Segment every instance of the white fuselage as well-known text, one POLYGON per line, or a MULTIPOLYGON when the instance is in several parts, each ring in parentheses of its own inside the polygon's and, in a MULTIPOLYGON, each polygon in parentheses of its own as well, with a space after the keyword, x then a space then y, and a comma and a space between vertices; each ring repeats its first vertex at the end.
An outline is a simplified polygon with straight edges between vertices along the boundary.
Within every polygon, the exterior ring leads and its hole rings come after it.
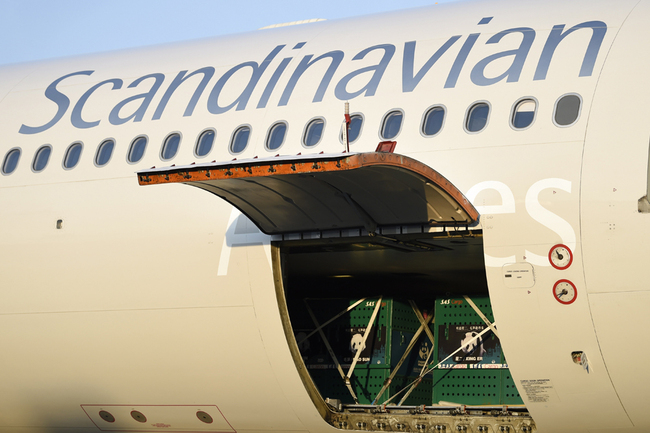
POLYGON ((279 315, 270 256, 270 239, 218 197, 184 185, 139 186, 135 172, 146 168, 257 157, 343 151, 340 137, 344 103, 364 118, 360 136, 350 147, 355 152, 375 151, 385 113, 399 108, 404 118, 395 151, 433 167, 465 194, 481 214, 488 285, 500 337, 517 387, 540 432, 642 432, 650 430, 650 416, 644 406, 650 373, 642 361, 650 357, 643 336, 650 323, 645 313, 650 297, 643 275, 650 252, 650 215, 639 211, 638 201, 648 193, 649 87, 645 83, 650 61, 648 54, 650 1, 623 0, 615 3, 600 1, 551 2, 505 1, 463 2, 351 20, 312 23, 183 44, 0 68, 0 159, 16 147, 21 156, 14 172, 0 176, 0 432, 108 431, 94 407, 111 407, 114 412, 164 413, 174 423, 143 422, 137 431, 310 432, 337 431, 322 420, 304 387, 291 357, 279 315), (554 122, 556 102, 565 94, 579 95, 580 109, 578 119, 565 127, 554 122), (521 130, 511 127, 512 108, 524 97, 536 102, 534 123, 521 130), (490 104, 487 126, 479 132, 466 131, 467 110, 481 100, 490 104), (429 137, 420 132, 424 113, 436 104, 447 110, 440 133, 429 137), (574 262, 565 271, 552 267, 547 254, 556 243, 571 247, 574 262), (534 272, 532 287, 509 287, 503 274, 514 265, 534 272), (572 281, 578 293, 574 303, 564 305, 553 298, 553 286, 560 278, 572 281), (302 144, 306 125, 317 116, 325 120, 322 140, 310 149, 302 144), (265 146, 267 132, 279 120, 288 124, 283 146, 269 151, 265 146), (233 132, 243 124, 251 127, 250 144, 239 154, 229 151, 233 132), (194 147, 200 135, 210 128, 217 135, 208 155, 198 158, 194 147), (182 136, 177 154, 167 161, 161 158, 161 145, 172 132, 182 136), (134 164, 127 161, 131 142, 142 135, 149 140, 143 158, 134 164), (108 164, 97 166, 97 146, 109 138, 116 143, 108 164), (83 143, 79 164, 67 170, 62 164, 69 145, 83 143), (38 173, 32 159, 42 145, 52 146, 48 164, 38 173), (589 373, 571 359, 575 350, 588 355, 589 373), (195 425, 197 409, 211 414, 215 422, 195 425))

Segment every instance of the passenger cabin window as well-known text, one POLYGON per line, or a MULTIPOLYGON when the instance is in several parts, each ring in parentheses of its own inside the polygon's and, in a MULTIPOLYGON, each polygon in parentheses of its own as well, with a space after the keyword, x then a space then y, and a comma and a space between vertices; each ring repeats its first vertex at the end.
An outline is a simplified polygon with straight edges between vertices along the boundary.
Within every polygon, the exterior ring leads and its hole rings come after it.
POLYGON ((114 140, 109 139, 102 142, 98 148, 97 153, 95 158, 95 162, 96 166, 101 167, 106 165, 111 159, 115 144, 114 140))
POLYGON ((35 155, 33 163, 32 168, 34 172, 40 172, 45 169, 49 161, 52 149, 49 145, 40 147, 35 155))
MULTIPOLYGON (((348 131, 348 137, 349 143, 355 142, 359 137, 362 129, 363 123, 363 116, 359 114, 351 115, 351 120, 348 131)), ((343 143, 343 131, 341 131, 340 139, 343 143)))
POLYGON ((579 117, 581 106, 581 99, 579 95, 575 94, 561 96, 556 103, 554 115, 554 122, 559 126, 569 126, 575 123, 579 117))
POLYGON ((2 168, 2 172, 4 175, 8 175, 14 172, 17 167, 21 154, 21 150, 17 148, 13 148, 7 153, 3 162, 2 168))
POLYGON ((68 148, 65 154, 64 158, 63 165, 65 169, 71 169, 75 167, 79 162, 83 147, 81 143, 72 143, 68 148))
POLYGON ((467 131, 473 133, 479 132, 483 130, 486 126, 488 121, 490 108, 487 103, 477 103, 470 108, 468 112, 465 126, 467 131))
POLYGON ((172 159, 177 154, 179 147, 181 138, 179 133, 175 133, 168 136, 165 140, 162 147, 161 152, 161 159, 165 161, 172 159))
POLYGON ((320 118, 317 118, 308 123, 305 132, 303 139, 303 145, 306 147, 312 147, 317 145, 321 140, 324 127, 324 120, 320 118))
POLYGON ((400 111, 392 111, 385 116, 382 126, 381 135, 382 139, 387 140, 392 139, 398 135, 401 129, 403 117, 403 113, 400 111))
POLYGON ((250 136, 251 128, 248 126, 241 126, 234 132, 231 141, 230 148, 230 152, 234 154, 238 154, 244 151, 248 144, 250 136))
POLYGON ((199 137, 195 149, 195 155, 198 157, 203 157, 207 155, 212 149, 216 135, 214 130, 205 130, 199 137))
POLYGON ((136 163, 140 161, 143 157, 145 152, 148 140, 147 137, 140 136, 134 139, 131 144, 128 152, 127 159, 129 163, 136 163))
POLYGON ((444 121, 445 115, 445 111, 444 107, 437 106, 428 110, 425 115, 423 121, 422 127, 422 131, 423 135, 428 136, 433 136, 439 133, 442 128, 444 121))
POLYGON ((530 126, 533 122, 535 118, 536 111, 537 105, 536 101, 532 99, 525 99, 516 103, 513 109, 511 120, 512 127, 516 129, 524 129, 530 126))
POLYGON ((284 141, 287 129, 287 124, 283 122, 278 122, 270 128, 267 138, 266 142, 266 146, 267 150, 273 150, 277 149, 281 147, 284 141))

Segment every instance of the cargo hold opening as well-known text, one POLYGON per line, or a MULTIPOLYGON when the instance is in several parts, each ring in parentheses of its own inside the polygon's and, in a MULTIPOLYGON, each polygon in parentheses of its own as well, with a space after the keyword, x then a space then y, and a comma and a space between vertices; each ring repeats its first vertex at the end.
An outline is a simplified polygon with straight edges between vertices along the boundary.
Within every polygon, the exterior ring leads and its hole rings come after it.
POLYGON ((465 431, 471 426, 481 426, 482 431, 535 431, 535 425, 524 406, 510 373, 499 340, 476 310, 480 311, 488 322, 494 323, 485 273, 482 230, 478 227, 458 229, 441 228, 412 233, 423 227, 396 227, 382 232, 382 237, 364 235, 362 230, 342 236, 318 239, 282 239, 273 243, 277 293, 291 351, 304 384, 324 419, 337 428, 378 431, 418 431, 418 425, 436 430, 465 431), (471 337, 478 334, 482 336, 473 342, 471 337), (424 331, 423 320, 429 329, 424 331))
POLYGON ((494 324, 485 271, 482 232, 477 211, 454 185, 436 171, 414 159, 395 154, 365 153, 357 154, 299 155, 291 157, 256 159, 148 170, 137 173, 141 185, 178 182, 201 188, 233 204, 271 238, 274 278, 279 310, 288 344, 297 370, 316 408, 328 423, 340 429, 410 431, 455 429, 462 432, 471 406, 473 420, 493 430, 504 427, 531 432, 534 426, 511 379, 494 324), (459 413, 467 416, 461 419, 452 418, 459 413))
POLYGON ((461 351, 430 373, 426 371, 457 349, 454 345, 487 327, 465 298, 469 298, 493 322, 485 275, 482 232, 479 228, 461 230, 445 228, 439 231, 403 234, 404 228, 394 228, 391 235, 339 237, 315 240, 286 240, 275 243, 281 263, 281 281, 292 331, 302 361, 322 399, 349 404, 436 405, 442 402, 469 405, 495 405, 521 403, 513 396, 501 395, 502 372, 496 369, 505 365, 497 338, 488 332, 475 345, 476 351, 461 351), (474 381, 455 373, 490 362, 490 368, 474 373, 474 381), (489 389, 465 394, 464 385, 484 387, 489 381, 489 389), (429 334, 422 328, 416 309, 427 322, 429 334), (382 302, 373 321, 371 316, 380 297, 382 302), (421 382, 411 390, 405 388, 419 377, 421 382), (356 352, 362 344, 362 351, 351 371, 356 352), (392 385, 381 391, 388 379, 392 385), (369 327, 365 343, 360 342, 369 327), (412 341, 419 330, 420 336, 412 341))
POLYGON ((482 230, 451 230, 434 233, 404 234, 390 234, 380 240, 377 236, 357 236, 312 240, 285 241, 280 243, 285 290, 293 294, 311 296, 316 291, 322 291, 334 297, 344 295, 353 288, 357 295, 371 295, 381 293, 390 296, 409 294, 417 298, 449 296, 454 293, 487 295, 487 285, 483 255, 482 230))

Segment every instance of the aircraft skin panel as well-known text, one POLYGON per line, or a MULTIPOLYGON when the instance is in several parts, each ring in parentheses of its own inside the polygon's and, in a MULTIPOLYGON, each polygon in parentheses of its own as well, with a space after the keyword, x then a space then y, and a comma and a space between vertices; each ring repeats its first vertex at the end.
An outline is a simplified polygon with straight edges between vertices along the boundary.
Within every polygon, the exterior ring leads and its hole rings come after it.
POLYGON ((649 226, 648 215, 639 212, 638 200, 647 194, 648 182, 648 156, 649 142, 647 128, 641 126, 650 111, 645 104, 639 104, 649 92, 647 88, 641 85, 634 93, 628 92, 625 83, 642 76, 642 69, 650 64, 648 56, 637 56, 627 50, 628 44, 647 35, 647 29, 641 23, 648 6, 644 3, 636 9, 621 32, 609 55, 613 62, 604 68, 595 97, 592 117, 595 123, 589 128, 585 143, 584 171, 582 191, 583 197, 583 229, 585 233, 585 244, 590 247, 585 262, 590 293, 624 292, 646 290, 642 280, 630 277, 638 271, 638 263, 633 257, 645 257, 650 251, 648 244, 642 241, 643 235, 649 226), (622 71, 614 65, 622 61, 632 66, 622 71), (605 160, 601 153, 606 151, 609 156, 605 160), (625 247, 634 244, 633 251, 625 247), (608 129, 607 125, 617 125, 608 129), (619 110, 626 108, 624 114, 619 110))
MULTIPOLYGON (((288 404, 293 416, 301 423, 302 428, 308 431, 315 431, 332 432, 337 430, 325 422, 317 410, 307 392, 298 374, 287 345, 287 341, 281 321, 275 289, 266 272, 255 272, 253 267, 250 272, 251 284, 251 292, 255 300, 255 312, 259 327, 260 336, 263 342, 267 358, 277 380, 276 393, 281 393, 288 404)), ((257 265, 260 269, 268 265, 267 257, 260 254, 258 249, 257 260, 257 265)), ((272 420, 279 426, 283 425, 282 414, 274 414, 272 420)), ((255 388, 253 383, 252 389, 254 393, 255 388)), ((264 431, 263 427, 257 427, 264 431)))
POLYGON ((640 3, 629 16, 609 54, 596 91, 588 134, 586 138, 582 187, 582 209, 581 220, 583 233, 585 281, 594 324, 598 337, 600 350, 617 393, 635 427, 641 430, 649 428, 641 395, 650 376, 646 369, 634 367, 635 361, 650 356, 650 350, 631 336, 638 330, 648 329, 650 322, 643 308, 648 298, 648 288, 643 270, 650 248, 645 240, 650 232, 650 214, 641 212, 637 202, 648 193, 648 163, 649 135, 645 120, 650 114, 647 104, 638 103, 650 95, 646 85, 636 86, 632 93, 627 84, 643 78, 643 69, 650 66, 650 57, 629 51, 630 44, 650 36, 643 17, 650 11, 649 3, 640 3), (614 66, 622 62, 629 66, 623 70, 614 66))
MULTIPOLYGON (((3 339, 9 348, 22 344, 23 350, 15 350, 13 360, 6 365, 15 375, 48 385, 40 390, 25 386, 22 381, 3 388, 19 401, 31 401, 31 411, 7 411, 3 421, 8 425, 19 425, 37 413, 31 424, 47 427, 49 422, 56 419, 70 427, 89 427, 89 419, 84 417, 60 420, 60 414, 66 414, 71 405, 85 404, 106 405, 113 404, 132 405, 191 404, 195 402, 208 402, 217 405, 228 421, 239 429, 255 428, 257 421, 249 415, 250 394, 241 390, 248 384, 255 383, 255 395, 264 399, 265 404, 255 410, 259 417, 280 422, 292 431, 304 428, 285 399, 265 354, 264 345, 260 338, 254 310, 250 307, 108 312, 25 316, 2 321, 3 328, 8 325, 21 326, 23 339, 19 342, 3 339), (50 353, 47 369, 35 370, 21 363, 21 359, 39 358, 44 353, 50 353), (230 329, 230 337, 227 341, 220 336, 224 328, 230 329), (219 342, 218 358, 212 345, 216 338, 219 342), (56 381, 48 378, 52 370, 57 371, 56 381), (196 385, 207 383, 214 385, 196 390, 196 385), (56 402, 50 402, 47 397, 56 393, 56 402), (241 356, 226 356, 239 351, 244 352, 241 356), (193 368, 184 368, 189 358, 193 368)), ((16 402, 7 406, 16 407, 16 402)))
POLYGON ((253 302, 247 282, 224 276, 219 278, 230 290, 215 290, 216 282, 205 284, 205 279, 217 280, 217 270, 208 264, 219 261, 223 239, 215 233, 214 226, 226 228, 231 207, 214 199, 201 205, 202 213, 196 212, 196 196, 203 197, 204 193, 198 190, 182 191, 185 199, 166 202, 172 189, 182 186, 169 185, 166 189, 151 187, 149 195, 141 195, 142 188, 132 190, 133 179, 126 180, 73 183, 64 188, 48 185, 3 190, 2 221, 11 221, 11 230, 3 231, 3 245, 12 252, 2 259, 8 269, 25 269, 20 273, 1 273, 0 283, 4 289, 0 293, 1 305, 0 310, 3 314, 46 313, 104 310, 163 308, 250 306, 253 302), (20 209, 26 193, 51 198, 33 205, 34 212, 26 213, 20 209), (112 195, 115 190, 129 194, 130 212, 123 211, 124 198, 112 195), (174 252, 180 242, 197 255, 179 255, 174 252), (189 297, 177 287, 193 286, 195 296, 189 297), (179 228, 177 221, 191 221, 192 228, 179 228), (57 219, 62 219, 63 229, 56 230, 57 219))
POLYGON ((632 291, 624 293, 598 293, 589 295, 594 322, 602 353, 606 363, 604 367, 608 370, 621 402, 635 427, 642 429, 650 429, 650 424, 645 416, 646 406, 644 400, 645 387, 640 385, 647 375, 643 368, 636 368, 637 363, 647 355, 646 350, 637 338, 627 338, 645 326, 646 305, 650 298, 648 291, 632 291), (615 308, 625 309, 625 314, 615 314, 611 311, 615 308))
MULTIPOLYGON (((573 431, 587 431, 594 428, 618 427, 622 425, 632 426, 619 401, 601 357, 596 332, 590 327, 583 327, 580 323, 592 323, 587 297, 582 295, 584 288, 579 232, 565 229, 578 226, 580 209, 578 201, 582 143, 554 143, 512 150, 511 154, 520 171, 518 186, 512 189, 514 213, 510 213, 503 202, 485 202, 500 204, 502 213, 485 214, 478 202, 487 191, 478 194, 474 200, 480 212, 484 229, 486 261, 494 260, 493 265, 487 267, 487 276, 495 317, 499 317, 498 327, 511 372, 518 384, 542 381, 548 388, 541 401, 535 401, 538 395, 522 393, 522 397, 538 423, 552 423, 552 418, 562 415, 564 428, 573 431), (506 286, 504 271, 507 265, 525 261, 531 263, 534 270, 534 283, 531 287, 511 288, 506 286), (574 262, 569 269, 560 271, 551 267, 547 256, 550 248, 557 243, 573 244, 574 262), (579 296, 569 309, 557 302, 550 293, 553 285, 558 279, 569 279, 578 286, 579 296), (571 361, 571 352, 580 350, 587 352, 593 370, 589 375, 571 361), (549 170, 555 163, 559 151, 563 156, 562 170, 549 170), (590 417, 571 416, 564 410, 585 414, 599 407, 590 417), (550 223, 548 211, 567 223, 550 223), (547 180, 538 181, 540 173, 535 170, 546 170, 547 180), (519 217, 519 211, 525 214, 526 218, 519 217)), ((497 171, 506 170, 502 165, 491 165, 497 171)))
POLYGON ((643 240, 649 226, 646 213, 639 212, 638 200, 648 194, 647 70, 649 1, 624 1, 463 2, 376 16, 282 28, 203 41, 0 68, 0 159, 16 146, 23 152, 16 172, 0 176, 0 346, 5 354, 0 362, 0 432, 99 431, 80 405, 214 405, 236 432, 291 431, 338 432, 322 419, 302 382, 290 353, 279 313, 270 259, 270 239, 225 202, 186 185, 139 186, 136 173, 151 167, 324 152, 341 153, 340 129, 345 101, 365 117, 361 137, 350 146, 352 152, 372 152, 378 146, 383 115, 399 107, 405 115, 395 150, 441 173, 477 208, 483 229, 486 272, 495 317, 512 376, 540 432, 646 432, 650 420, 643 406, 648 375, 639 361, 649 357, 647 345, 638 343, 649 324, 644 309, 648 297, 643 272, 650 247, 643 240), (593 29, 577 29, 558 44, 544 79, 534 79, 547 40, 555 25, 571 26, 600 20, 608 26, 590 75, 579 76, 593 29), (565 128, 553 124, 554 102, 569 92, 579 94, 583 103, 577 123, 565 128), (527 96, 539 102, 534 124, 520 132, 509 125, 514 103, 527 96), (520 49, 527 33, 504 34, 499 42, 487 41, 504 30, 531 28, 536 34, 517 69, 512 55, 476 67, 489 56, 520 49), (425 138, 420 131, 423 113, 437 103, 447 108, 444 128, 438 136, 425 138), (491 103, 486 130, 468 134, 463 125, 467 109, 479 100, 491 103), (192 75, 162 104, 166 92, 179 72, 203 69, 211 77, 189 115, 184 115, 204 75, 192 75), (227 81, 217 99, 210 96, 219 79, 235 66, 251 61, 259 66, 279 47, 250 93, 245 93, 256 68, 243 66, 227 81), (533 266, 534 286, 508 288, 503 272, 511 264, 533 266), (316 116, 326 120, 322 142, 311 150, 301 145, 305 125, 316 116), (573 265, 562 271, 549 266, 548 250, 561 242, 573 250, 573 265), (550 290, 559 279, 572 279, 579 296, 570 306, 555 301, 550 290), (290 125, 283 146, 272 151, 265 148, 265 132, 278 119, 290 125), (251 143, 240 155, 227 150, 234 129, 244 124, 252 126, 251 143), (204 158, 196 157, 193 145, 207 127, 217 131, 213 150, 204 158), (126 158, 131 141, 142 134, 150 140, 141 162, 130 164, 126 158), (160 143, 173 131, 182 134, 178 155, 163 162, 160 143), (95 166, 96 147, 105 139, 115 139, 114 155, 105 167, 95 166), (52 146, 51 160, 41 174, 30 169, 35 151, 46 143, 52 146), (79 165, 71 170, 61 166, 67 147, 76 141, 84 144, 79 165), (470 35, 478 35, 456 78, 451 71, 470 35), (70 103, 46 98, 45 91, 54 81, 74 72, 55 87, 70 103), (455 34, 459 37, 425 73, 426 61, 455 34), (290 81, 302 60, 330 54, 290 81), (589 362, 589 373, 570 358, 573 351, 584 351, 589 362), (270 80, 285 58, 291 59, 274 85, 270 80), (339 54, 342 61, 330 75, 326 71, 339 54), (46 129, 36 133, 20 133, 21 126, 46 129), (119 103, 144 94, 122 108, 110 116, 119 103), (487 83, 509 69, 511 78, 487 83), (317 91, 326 76, 330 80, 321 96, 317 91), (119 120, 140 112, 142 119, 119 120))

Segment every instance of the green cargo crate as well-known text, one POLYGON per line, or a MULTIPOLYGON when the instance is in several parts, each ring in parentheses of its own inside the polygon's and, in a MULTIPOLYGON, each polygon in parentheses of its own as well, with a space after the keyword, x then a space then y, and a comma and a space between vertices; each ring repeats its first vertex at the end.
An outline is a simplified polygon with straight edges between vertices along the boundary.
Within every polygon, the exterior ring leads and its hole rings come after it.
POLYGON ((482 370, 470 369, 455 369, 453 370, 436 370, 433 375, 434 385, 434 403, 447 402, 468 405, 515 405, 523 403, 508 369, 486 369, 482 370))
MULTIPOLYGON (((351 380, 351 384, 360 404, 371 404, 377 396, 390 373, 389 369, 381 368, 356 370, 351 380)), ((337 370, 327 369, 311 369, 310 374, 320 393, 323 398, 333 398, 340 399, 345 405, 354 403, 353 399, 343 380, 337 370)), ((404 404, 409 405, 431 405, 432 381, 431 377, 426 377, 411 393, 404 404)), ((398 375, 393 380, 390 385, 377 402, 377 404, 381 404, 412 382, 414 378, 398 375)), ((403 393, 391 401, 391 405, 398 403, 405 393, 403 393)))
POLYGON ((519 405, 524 403, 517 389, 513 379, 510 374, 509 370, 504 370, 502 373, 501 398, 501 403, 508 405, 519 405))
MULTIPOLYGON (((372 402, 390 374, 391 368, 395 367, 404 353, 420 324, 409 302, 391 299, 382 299, 382 304, 351 377, 352 386, 360 401, 367 404, 372 402)), ((316 328, 305 310, 292 315, 292 321, 303 359, 313 380, 324 398, 338 398, 345 402, 352 403, 352 398, 334 364, 320 335, 316 333, 306 340, 303 338, 316 328)), ((347 374, 355 354, 353 347, 358 347, 372 315, 378 298, 369 298, 322 329, 343 370, 347 374)), ((389 390, 382 395, 381 401, 385 400, 400 388, 415 379, 422 369, 427 356, 434 346, 424 331, 394 378, 389 390)), ((357 301, 349 299, 308 299, 307 303, 321 325, 357 301)), ((421 404, 429 404, 431 399, 431 377, 424 380, 412 393, 407 401, 421 404)), ((430 305, 428 310, 425 314, 430 314, 432 309, 430 305)))
MULTIPOLYGON (((357 368, 383 368, 396 365, 400 359, 420 324, 408 301, 382 299, 382 304, 358 361, 357 368)), ((352 348, 361 343, 362 337, 366 330, 378 299, 370 298, 322 329, 340 364, 350 364, 353 360, 355 353, 352 348)), ((301 353, 308 368, 334 368, 333 362, 320 335, 316 333, 301 345, 301 353)), ((346 299, 307 299, 308 303, 319 323, 323 324, 357 301, 346 299)), ((296 338, 299 342, 315 328, 308 314, 301 312, 299 317, 292 317, 296 338)), ((400 370, 400 374, 409 375, 417 368, 421 344, 431 344, 423 332, 418 343, 400 370)))
MULTIPOLYGON (((470 343, 473 337, 488 327, 464 298, 436 299, 435 316, 437 334, 434 350, 436 363, 441 362, 440 367, 433 372, 433 402, 441 401, 469 405, 523 404, 510 375, 499 340, 492 332, 488 331, 480 339, 470 343), (463 350, 449 357, 455 350, 462 346, 463 350)), ((495 322, 488 297, 471 297, 471 299, 490 322, 495 322)))
MULTIPOLYGON (((475 336, 488 327, 464 298, 451 298, 436 300, 435 317, 437 335, 434 349, 437 356, 437 361, 442 362, 441 369, 464 368, 507 368, 499 340, 493 333, 489 331, 469 346, 463 343, 468 342, 475 336), (447 357, 457 350, 461 345, 465 349, 455 354, 451 358, 447 357)), ((488 297, 473 297, 472 300, 482 313, 492 322, 494 321, 490 302, 488 297)))
POLYGON ((434 403, 445 402, 468 405, 490 405, 499 404, 501 399, 502 379, 502 373, 501 369, 485 370, 463 369, 453 369, 449 370, 435 370, 433 375, 434 391, 434 403))

